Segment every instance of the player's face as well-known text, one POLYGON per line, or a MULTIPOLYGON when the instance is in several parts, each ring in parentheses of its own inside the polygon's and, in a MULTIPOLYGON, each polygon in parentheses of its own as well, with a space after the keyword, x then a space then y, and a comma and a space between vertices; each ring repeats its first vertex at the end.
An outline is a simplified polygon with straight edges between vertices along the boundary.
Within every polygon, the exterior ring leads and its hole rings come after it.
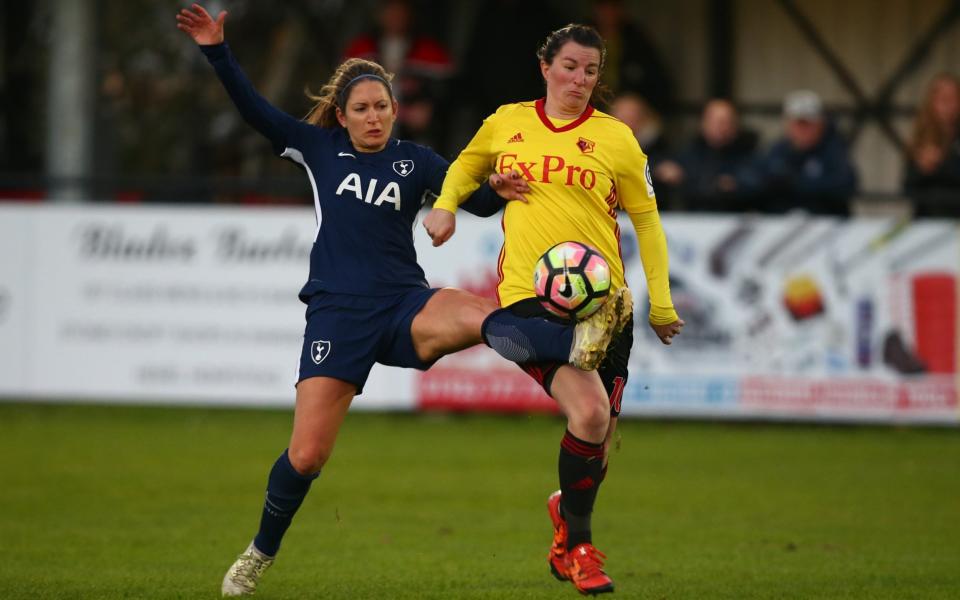
POLYGON ((375 80, 357 82, 349 91, 349 95, 345 103, 345 111, 337 110, 337 118, 340 124, 347 129, 351 141, 357 150, 363 152, 377 152, 385 147, 391 133, 398 109, 397 101, 391 99, 385 85, 375 80))
POLYGON ((595 48, 583 46, 573 41, 568 41, 558 51, 550 65, 541 60, 541 71, 547 85, 547 102, 553 104, 563 112, 577 115, 585 110, 599 78, 600 60, 600 51, 595 48))

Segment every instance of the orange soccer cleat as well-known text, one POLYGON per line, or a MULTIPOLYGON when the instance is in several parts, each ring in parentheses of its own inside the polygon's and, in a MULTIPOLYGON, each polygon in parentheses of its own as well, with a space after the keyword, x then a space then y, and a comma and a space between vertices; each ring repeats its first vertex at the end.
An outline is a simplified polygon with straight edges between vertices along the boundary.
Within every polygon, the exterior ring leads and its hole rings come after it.
POLYGON ((594 595, 614 591, 614 585, 611 579, 603 570, 603 560, 606 556, 589 543, 584 543, 578 545, 566 554, 566 574, 580 593, 594 595))
POLYGON ((552 574, 559 580, 564 581, 569 579, 566 569, 566 561, 567 525, 560 512, 561 491, 557 490, 549 496, 547 504, 548 511, 554 530, 553 542, 548 555, 548 560, 552 574))

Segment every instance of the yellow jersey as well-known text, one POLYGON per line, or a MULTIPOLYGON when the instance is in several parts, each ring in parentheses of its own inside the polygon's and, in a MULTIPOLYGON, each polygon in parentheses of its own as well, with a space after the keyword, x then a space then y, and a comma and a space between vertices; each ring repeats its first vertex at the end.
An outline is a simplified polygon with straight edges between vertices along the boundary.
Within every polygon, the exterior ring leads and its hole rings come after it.
MULTIPOLYGON (((529 183, 528 202, 508 202, 503 218, 504 243, 500 254, 498 268, 501 279, 498 289, 500 303, 504 306, 534 296, 533 273, 540 256, 553 245, 570 240, 586 243, 600 251, 609 263, 613 288, 625 286, 616 209, 621 208, 632 216, 656 210, 656 201, 647 160, 631 130, 620 121, 589 106, 580 117, 572 121, 558 121, 547 116, 542 100, 504 105, 486 119, 477 134, 450 167, 435 206, 452 212, 493 172, 502 173, 517 170, 529 183)), ((675 318, 667 286, 666 300, 657 303, 675 318)), ((666 265, 657 265, 665 274, 666 265)))

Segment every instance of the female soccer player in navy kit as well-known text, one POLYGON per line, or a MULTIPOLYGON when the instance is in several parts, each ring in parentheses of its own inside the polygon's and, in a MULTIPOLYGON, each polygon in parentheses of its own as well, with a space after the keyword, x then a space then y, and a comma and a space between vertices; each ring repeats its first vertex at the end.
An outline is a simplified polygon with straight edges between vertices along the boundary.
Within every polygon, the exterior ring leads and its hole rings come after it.
MULTIPOLYGON (((456 208, 492 173, 504 173, 516 167, 530 183, 527 203, 510 203, 503 216, 504 243, 499 262, 501 278, 497 293, 504 308, 488 317, 482 332, 492 347, 491 333, 500 330, 511 315, 518 319, 539 319, 546 313, 535 298, 530 275, 539 257, 554 244, 568 240, 582 241, 598 249, 609 261, 613 288, 625 286, 616 209, 626 210, 636 230, 650 298, 649 322, 662 342, 668 345, 684 326, 673 308, 668 283, 667 248, 660 222, 646 158, 628 127, 591 106, 606 53, 603 40, 595 29, 574 24, 551 33, 537 54, 546 86, 545 99, 504 105, 491 115, 449 169, 440 197, 423 224, 437 245, 454 233, 456 208)), ((591 517, 597 492, 605 476, 609 444, 617 422, 633 336, 631 324, 611 342, 608 356, 595 372, 578 370, 557 362, 529 362, 520 364, 557 402, 567 417, 567 430, 562 440, 558 465, 561 490, 550 495, 547 507, 555 530, 548 561, 556 578, 570 580, 582 594, 613 592, 613 582, 603 570, 603 555, 592 544, 591 517)))
MULTIPOLYGON (((481 324, 497 307, 495 302, 455 289, 430 289, 417 262, 412 237, 412 226, 427 191, 439 192, 449 164, 430 149, 390 137, 398 106, 389 83, 390 76, 378 64, 355 58, 343 63, 322 90, 316 106, 303 122, 276 109, 258 95, 237 64, 223 38, 224 11, 215 20, 198 4, 177 14, 178 26, 198 43, 245 120, 270 140, 276 153, 300 164, 306 171, 313 189, 317 219, 317 234, 311 254, 310 275, 299 296, 307 304, 306 325, 297 384, 294 424, 290 443, 271 470, 258 534, 224 576, 222 593, 229 596, 253 594, 260 576, 272 563, 287 528, 329 455, 352 398, 361 392, 373 363, 425 369, 443 355, 482 342, 481 324)), ((595 368, 617 324, 601 311, 596 316, 573 327, 544 322, 521 323, 510 352, 523 352, 533 357, 572 362, 580 368, 595 368)), ((490 187, 482 186, 469 202, 478 213, 493 214, 504 204, 490 187)), ((490 179, 505 198, 519 198, 529 189, 521 178, 507 175, 490 179)))

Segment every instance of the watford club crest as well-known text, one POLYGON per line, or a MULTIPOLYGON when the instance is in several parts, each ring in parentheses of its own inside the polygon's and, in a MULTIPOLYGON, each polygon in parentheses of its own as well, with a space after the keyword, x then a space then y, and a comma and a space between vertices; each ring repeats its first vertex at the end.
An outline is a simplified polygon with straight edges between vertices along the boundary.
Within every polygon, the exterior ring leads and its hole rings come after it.
POLYGON ((580 137, 577 142, 578 147, 582 153, 592 153, 594 150, 595 142, 582 137, 580 137))

